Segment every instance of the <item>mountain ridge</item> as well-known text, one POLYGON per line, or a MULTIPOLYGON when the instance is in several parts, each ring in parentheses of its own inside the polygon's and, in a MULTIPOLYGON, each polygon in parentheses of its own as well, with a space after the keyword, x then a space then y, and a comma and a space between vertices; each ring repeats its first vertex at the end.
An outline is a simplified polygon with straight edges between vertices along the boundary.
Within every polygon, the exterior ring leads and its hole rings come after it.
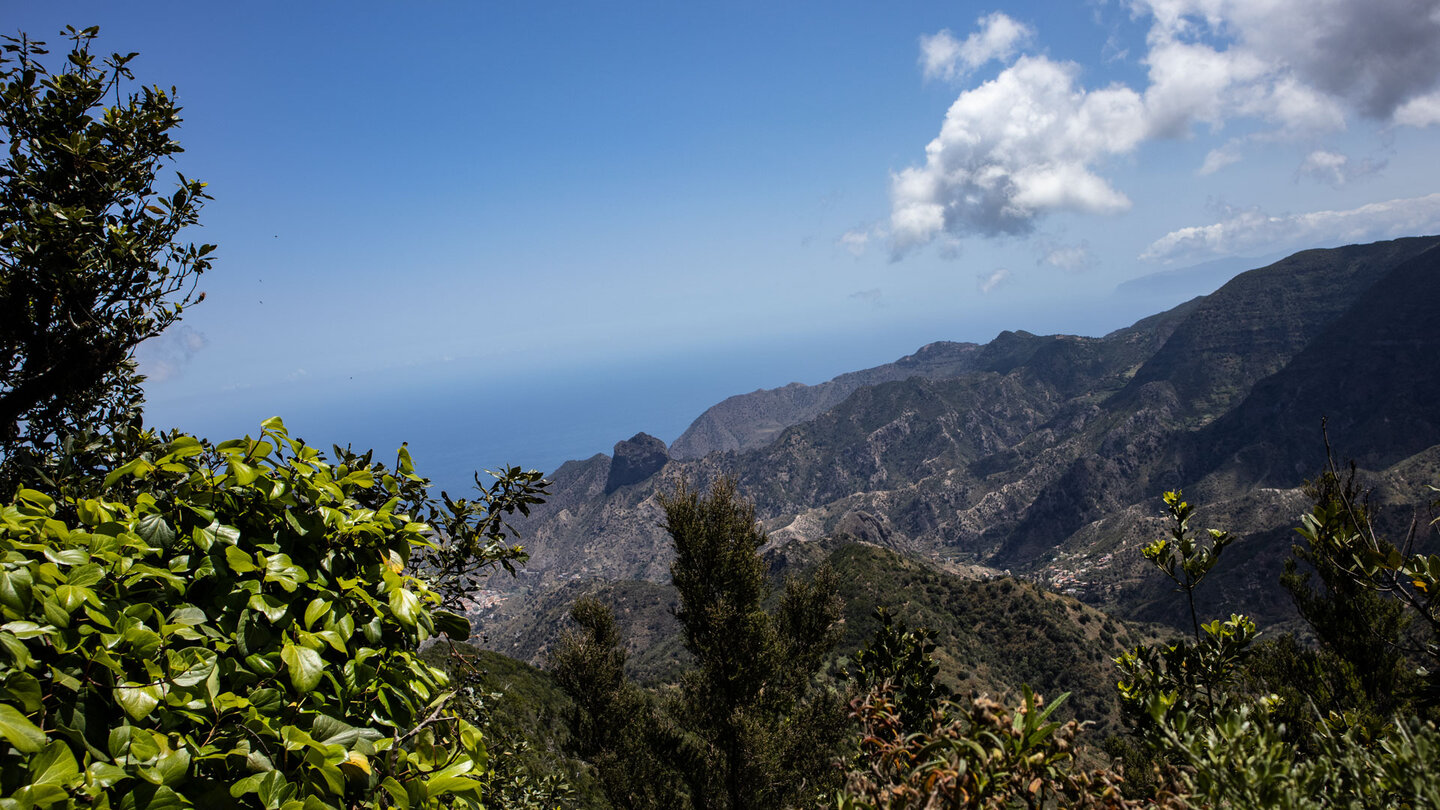
POLYGON ((952 375, 966 369, 968 357, 980 348, 977 344, 937 341, 891 363, 845 374, 815 385, 793 382, 785 386, 732 396, 704 411, 670 447, 671 457, 679 459, 699 458, 714 452, 751 450, 764 445, 785 428, 813 417, 832 407, 861 387, 913 376, 935 377, 952 375))
MULTIPOLYGON (((1426 329, 1426 305, 1440 298, 1440 237, 1413 238, 1297 254, 1240 275, 1216 291, 1097 338, 1004 331, 988 344, 934 344, 933 356, 882 366, 833 405, 783 428, 774 424, 844 390, 844 385, 773 389, 790 395, 757 398, 769 422, 749 435, 757 447, 714 450, 697 459, 675 453, 646 480, 605 490, 612 461, 603 454, 565 465, 555 474, 554 496, 520 526, 533 557, 522 579, 495 586, 508 592, 512 610, 567 582, 590 579, 667 581, 671 551, 654 495, 684 478, 701 485, 722 475, 733 476, 777 544, 810 542, 862 526, 895 548, 955 570, 1007 570, 1078 593, 1124 616, 1147 616, 1154 589, 1137 578, 1136 546, 1157 531, 1158 493, 1183 488, 1214 515, 1249 538, 1249 547, 1230 556, 1250 562, 1219 605, 1283 622, 1289 605, 1273 597, 1273 574, 1289 548, 1288 531, 1301 503, 1297 488, 1325 462, 1315 405, 1333 408, 1332 436, 1339 448, 1369 442, 1376 454, 1352 453, 1379 475, 1440 441, 1432 404, 1440 393, 1440 336, 1426 329), (1382 385, 1371 384, 1393 366, 1401 371, 1382 385)), ((742 413, 732 397, 713 422, 722 425, 742 413)))

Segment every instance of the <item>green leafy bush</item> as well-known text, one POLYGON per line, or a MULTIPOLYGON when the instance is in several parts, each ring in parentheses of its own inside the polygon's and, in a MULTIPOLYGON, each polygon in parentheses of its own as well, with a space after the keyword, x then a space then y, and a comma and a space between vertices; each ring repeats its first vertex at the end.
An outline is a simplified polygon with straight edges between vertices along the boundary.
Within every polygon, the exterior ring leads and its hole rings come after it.
POLYGON ((464 617, 435 609, 441 597, 406 568, 413 550, 431 546, 431 528, 402 511, 402 489, 422 482, 402 447, 394 475, 378 467, 328 463, 317 450, 289 437, 280 419, 266 421, 261 437, 212 445, 181 435, 111 471, 91 496, 58 500, 35 489, 22 489, 0 514, 0 793, 2 808, 59 807, 169 808, 195 806, 309 810, 328 807, 478 805, 488 759, 479 732, 447 707, 453 692, 444 673, 420 660, 417 646, 438 631, 468 635, 464 617))
POLYGON ((1201 807, 1256 807, 1292 809, 1327 808, 1440 808, 1440 782, 1432 771, 1440 753, 1440 733, 1433 724, 1412 719, 1395 719, 1378 740, 1370 740, 1353 727, 1343 731, 1322 723, 1310 742, 1311 753, 1303 753, 1285 739, 1285 728, 1275 722, 1269 702, 1241 703, 1220 713, 1213 723, 1195 722, 1192 715, 1181 715, 1163 729, 1165 751, 1180 765, 1178 776, 1189 804, 1201 807))
POLYGON ((908 628, 904 619, 894 622, 888 610, 877 606, 874 616, 880 624, 870 642, 851 656, 851 666, 847 674, 861 692, 868 693, 884 685, 893 691, 903 729, 918 729, 940 702, 950 697, 950 690, 936 681, 940 667, 931 657, 936 648, 933 632, 927 627, 908 628))
MULTIPOLYGON (((1313 700, 1325 691, 1334 699, 1364 697, 1364 689, 1321 690, 1323 679, 1307 684, 1267 684, 1267 672, 1289 677, 1307 673, 1303 668, 1270 666, 1243 677, 1257 631, 1254 623, 1241 615, 1224 622, 1196 623, 1194 642, 1177 641, 1160 648, 1143 645, 1117 659, 1121 672, 1120 693, 1143 749, 1128 748, 1127 755, 1144 754, 1179 784, 1185 801, 1195 806, 1301 808, 1356 807, 1440 807, 1440 785, 1431 772, 1440 747, 1440 733, 1433 722, 1404 714, 1364 720, 1373 703, 1334 705, 1325 713, 1313 700), (1308 713, 1304 737, 1298 740, 1284 722, 1298 712, 1308 713), (1271 686, 1286 686, 1288 695, 1306 695, 1306 707, 1287 706, 1271 686)), ((1422 596, 1427 595, 1429 558, 1401 556, 1375 537, 1366 515, 1350 502, 1349 490, 1326 485, 1318 490, 1316 506, 1303 517, 1300 532, 1309 542, 1307 562, 1317 563, 1326 582, 1343 584, 1363 596, 1396 593, 1425 618, 1430 603, 1393 585, 1401 577, 1422 596)), ((1193 606, 1193 589, 1211 568, 1227 534, 1212 530, 1213 553, 1189 539, 1188 518, 1193 510, 1175 493, 1166 493, 1175 543, 1161 540, 1144 548, 1145 557, 1176 581, 1193 606)), ((1366 649, 1373 621, 1332 621, 1317 629, 1339 661, 1346 661, 1342 652, 1366 649)), ((1337 610, 1306 590, 1300 595, 1306 618, 1337 616, 1337 610)), ((1348 662, 1351 673, 1367 662, 1348 662)))

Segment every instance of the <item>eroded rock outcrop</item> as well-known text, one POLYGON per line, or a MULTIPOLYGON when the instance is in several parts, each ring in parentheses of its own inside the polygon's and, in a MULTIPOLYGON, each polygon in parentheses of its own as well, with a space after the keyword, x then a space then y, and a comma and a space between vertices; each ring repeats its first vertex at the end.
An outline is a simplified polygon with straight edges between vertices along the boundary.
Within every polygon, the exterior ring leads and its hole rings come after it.
POLYGON ((665 443, 654 436, 641 432, 629 439, 619 442, 615 445, 605 489, 607 495, 614 492, 621 487, 643 482, 655 474, 670 460, 665 443))

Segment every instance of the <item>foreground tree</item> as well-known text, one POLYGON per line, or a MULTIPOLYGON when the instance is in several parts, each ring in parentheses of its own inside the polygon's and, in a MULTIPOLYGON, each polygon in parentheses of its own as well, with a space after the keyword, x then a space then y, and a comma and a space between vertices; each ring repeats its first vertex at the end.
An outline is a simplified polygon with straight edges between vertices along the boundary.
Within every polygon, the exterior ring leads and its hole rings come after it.
POLYGON ((197 222, 205 186, 182 176, 173 194, 156 189, 159 169, 181 149, 171 136, 180 119, 171 93, 152 87, 129 93, 131 54, 99 61, 90 51, 97 29, 69 30, 72 49, 62 68, 46 69, 44 43, 6 36, 0 58, 0 124, 7 149, 0 178, 0 494, 15 493, 0 517, 0 808, 73 807, 174 808, 201 804, 293 810, 330 807, 478 805, 483 790, 515 794, 491 766, 478 729, 463 715, 448 677, 415 656, 420 643, 440 633, 463 641, 471 628, 460 610, 469 589, 497 566, 511 571, 526 558, 505 520, 540 500, 546 483, 538 472, 506 468, 472 500, 433 499, 403 447, 393 470, 338 446, 333 461, 288 435, 278 419, 265 422, 262 438, 210 444, 186 435, 161 436, 142 427, 133 350, 205 296, 194 285, 210 265, 213 246, 183 243, 180 233, 197 222))
POLYGON ((1435 528, 1440 519, 1426 527, 1414 521, 1399 548, 1376 531, 1369 506, 1368 493, 1356 484, 1354 468, 1344 476, 1331 460, 1325 473, 1309 488, 1315 503, 1298 530, 1307 545, 1296 549, 1298 557, 1315 571, 1322 587, 1312 592, 1308 576, 1289 569, 1285 583, 1326 649, 1345 661, 1365 694, 1381 712, 1412 708, 1434 713, 1440 706, 1440 555, 1417 553, 1422 530, 1435 528))
POLYGON ((637 709, 635 691, 620 679, 624 663, 611 616, 602 606, 581 601, 573 614, 582 629, 566 635, 550 663, 578 707, 577 734, 593 763, 620 762, 630 769, 657 762, 664 774, 646 778, 647 789, 662 788, 660 796, 638 794, 637 787, 611 792, 609 784, 625 781, 606 779, 610 801, 620 807, 688 807, 732 810, 808 806, 837 786, 841 774, 834 764, 845 730, 844 708, 837 691, 816 681, 824 659, 834 644, 841 607, 832 571, 822 567, 810 580, 789 579, 773 613, 764 608, 772 590, 758 552, 767 539, 756 523, 753 506, 739 497, 732 482, 722 479, 704 496, 684 484, 660 499, 677 554, 672 569, 685 648, 694 656, 695 666, 682 676, 678 691, 659 710, 637 709), (623 754, 637 743, 647 747, 643 759, 623 754))
POLYGON ((697 666, 683 678, 674 711, 683 732, 677 736, 678 761, 696 807, 736 810, 784 807, 810 801, 834 784, 838 775, 831 763, 844 729, 843 712, 837 693, 812 683, 823 660, 836 641, 836 624, 842 609, 831 570, 822 567, 810 581, 788 580, 774 616, 763 607, 771 591, 759 550, 768 539, 756 522, 753 505, 739 497, 732 481, 721 478, 704 497, 683 483, 660 500, 677 553, 670 572, 681 602, 678 612, 685 646, 695 657, 697 666))
POLYGON ((0 481, 12 488, 14 466, 50 454, 68 434, 111 431, 135 420, 141 398, 132 354, 136 346, 172 325, 187 307, 204 297, 194 289, 198 279, 210 266, 214 246, 186 243, 180 233, 196 223, 206 196, 203 183, 181 176, 173 192, 159 188, 159 170, 182 149, 172 134, 181 121, 173 94, 153 86, 129 91, 131 53, 100 59, 90 51, 99 29, 66 29, 72 48, 58 69, 44 66, 45 43, 5 36, 0 61, 0 135, 7 150, 0 166, 0 460, 11 477, 0 481))
POLYGON ((566 719, 572 734, 570 752, 591 764, 611 805, 628 810, 661 810, 677 806, 677 798, 684 789, 662 755, 662 719, 656 706, 640 688, 626 680, 624 670, 627 657, 611 610, 595 597, 583 597, 571 609, 570 616, 577 626, 567 631, 548 662, 557 683, 573 700, 566 719))
POLYGON ((1358 524, 1369 525, 1371 511, 1353 469, 1343 478, 1330 469, 1305 488, 1313 501, 1310 526, 1301 528, 1306 544, 1295 546, 1281 581, 1314 636, 1315 644, 1304 644, 1290 633, 1258 644, 1245 672, 1257 691, 1273 692, 1282 699, 1274 713, 1285 727, 1287 739, 1306 750, 1323 732, 1317 727, 1329 717, 1342 717, 1368 738, 1381 734, 1394 716, 1414 714, 1423 707, 1423 682, 1416 672, 1424 629, 1413 625, 1413 616, 1401 600, 1388 598, 1363 578, 1352 577, 1330 551, 1340 546, 1336 538, 1359 535, 1358 524), (1344 503, 1354 504, 1354 511, 1346 510, 1344 503))
POLYGON ((431 545, 431 528, 399 510, 399 482, 382 469, 329 463, 317 450, 291 438, 277 418, 266 423, 261 437, 210 445, 184 435, 153 442, 154 450, 108 473, 94 497, 70 504, 78 519, 62 522, 56 498, 25 488, 0 513, 0 795, 0 807, 170 808, 203 805, 266 808, 479 806, 488 760, 479 730, 454 713, 449 679, 417 656, 419 644, 441 631, 464 637, 469 623, 437 608, 441 597, 406 569, 413 550, 431 545), (391 496, 377 509, 361 505, 385 494, 391 496))

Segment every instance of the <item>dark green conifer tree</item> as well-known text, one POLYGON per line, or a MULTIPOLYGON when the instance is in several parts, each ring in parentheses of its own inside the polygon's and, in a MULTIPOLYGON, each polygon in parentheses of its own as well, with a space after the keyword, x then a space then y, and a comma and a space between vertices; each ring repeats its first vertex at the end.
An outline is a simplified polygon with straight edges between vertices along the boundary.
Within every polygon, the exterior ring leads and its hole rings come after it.
MULTIPOLYGON (((1281 581, 1319 641, 1355 679, 1364 699, 1377 714, 1389 717, 1420 688, 1413 675, 1414 665, 1406 659, 1404 647, 1410 619, 1402 602, 1381 595, 1373 583, 1354 578, 1334 559, 1335 551, 1349 537, 1370 534, 1370 511, 1353 470, 1345 478, 1330 470, 1305 488, 1314 501, 1312 512, 1325 518, 1314 523, 1314 529, 1301 529, 1307 545, 1296 546, 1281 581)), ((1379 539, 1387 555, 1392 547, 1379 539)))
POLYGON ((758 552, 768 539, 756 522, 753 506, 738 496, 733 482, 722 478, 704 496, 684 483, 660 499, 677 552, 671 575, 680 597, 679 611, 685 646, 696 658, 696 668, 685 675, 673 710, 678 724, 676 764, 690 786, 694 807, 739 810, 784 807, 807 803, 839 780, 832 762, 844 732, 844 712, 837 692, 814 684, 814 676, 836 640, 835 626, 842 609, 832 571, 820 569, 810 581, 789 580, 774 615, 764 609, 771 587, 758 552))
POLYGON ((610 803, 617 808, 645 809, 675 807, 682 788, 666 765, 656 757, 656 710, 639 688, 624 679, 626 654, 610 608, 593 596, 578 599, 569 614, 578 627, 567 632, 550 658, 550 669, 558 683, 574 702, 567 718, 572 736, 570 751, 591 763, 610 803))
POLYGON ((694 656, 694 664, 658 710, 623 678, 624 655, 610 611, 594 600, 580 600, 571 615, 582 628, 565 636, 550 663, 558 681, 577 704, 573 724, 578 753, 597 766, 611 802, 620 807, 697 808, 701 810, 755 810, 812 805, 839 785, 838 753, 847 726, 843 702, 836 688, 819 684, 816 678, 837 638, 841 605, 833 572, 823 567, 807 580, 789 579, 773 611, 766 610, 772 587, 759 551, 767 538, 756 522, 753 506, 739 497, 732 481, 721 480, 704 496, 684 484, 660 499, 677 552, 672 572, 685 648, 694 656))

